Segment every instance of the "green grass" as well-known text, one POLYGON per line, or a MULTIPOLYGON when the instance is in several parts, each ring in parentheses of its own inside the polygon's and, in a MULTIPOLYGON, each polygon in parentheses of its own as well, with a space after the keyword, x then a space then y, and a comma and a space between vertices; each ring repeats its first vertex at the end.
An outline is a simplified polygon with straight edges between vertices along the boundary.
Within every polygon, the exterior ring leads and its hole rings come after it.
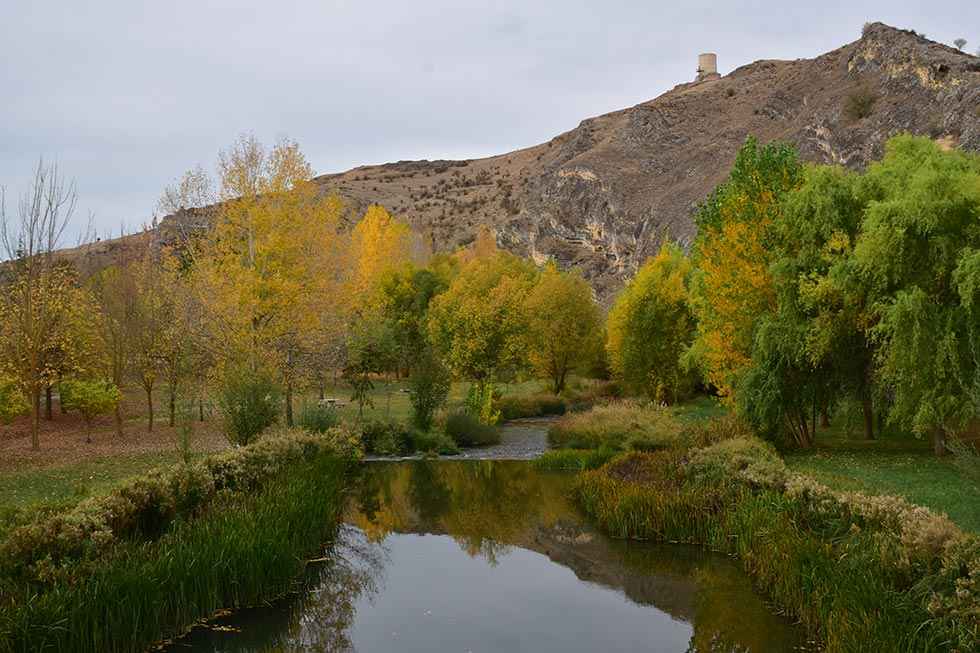
POLYGON ((687 401, 670 407, 669 410, 674 416, 684 422, 692 422, 705 421, 724 416, 730 412, 728 408, 723 405, 718 398, 709 396, 697 396, 687 401))
POLYGON ((0 474, 0 537, 7 530, 33 514, 43 511, 66 510, 86 498, 104 495, 134 476, 140 475, 154 468, 170 466, 179 461, 179 454, 175 451, 117 455, 47 468, 11 471, 0 474))
POLYGON ((949 458, 937 458, 929 452, 876 450, 871 447, 890 449, 912 446, 907 442, 883 440, 863 443, 865 450, 819 448, 812 452, 786 454, 786 464, 795 471, 802 472, 835 489, 861 491, 865 493, 899 495, 912 502, 946 514, 963 529, 980 534, 980 490, 956 468, 949 458))

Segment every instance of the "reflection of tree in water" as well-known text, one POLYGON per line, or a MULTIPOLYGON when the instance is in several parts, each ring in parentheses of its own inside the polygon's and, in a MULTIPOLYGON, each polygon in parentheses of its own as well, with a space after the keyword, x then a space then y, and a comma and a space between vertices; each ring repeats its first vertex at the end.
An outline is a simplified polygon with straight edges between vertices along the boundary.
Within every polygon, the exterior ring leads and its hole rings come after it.
POLYGON ((365 466, 355 508, 348 518, 375 539, 383 539, 389 532, 449 534, 472 556, 482 556, 492 563, 511 545, 524 543, 536 527, 570 515, 574 511, 566 496, 571 477, 543 474, 526 464, 495 461, 417 461, 391 464, 375 463, 365 466))
POLYGON ((287 652, 300 651, 329 652, 354 650, 349 637, 349 630, 356 615, 356 603, 363 597, 373 598, 381 589, 383 572, 388 553, 382 544, 371 542, 356 528, 343 526, 329 561, 318 571, 318 581, 314 589, 306 594, 291 612, 293 616, 289 627, 281 630, 282 634, 263 650, 287 652))

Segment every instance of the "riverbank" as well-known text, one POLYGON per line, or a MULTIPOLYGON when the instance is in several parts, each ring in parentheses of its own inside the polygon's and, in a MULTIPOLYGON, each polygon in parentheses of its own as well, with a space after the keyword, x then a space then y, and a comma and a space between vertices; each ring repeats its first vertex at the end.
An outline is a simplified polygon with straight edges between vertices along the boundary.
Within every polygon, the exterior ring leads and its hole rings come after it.
POLYGON ((742 564, 778 605, 792 613, 827 651, 901 650, 974 652, 979 640, 977 589, 980 584, 980 539, 957 528, 949 519, 895 497, 878 497, 835 491, 806 476, 793 473, 774 450, 728 418, 686 429, 665 439, 654 451, 623 453, 598 469, 580 473, 575 492, 582 506, 603 531, 617 537, 696 544, 738 556, 742 564))
POLYGON ((89 499, 69 511, 40 516, 9 531, 0 543, 0 651, 142 651, 152 643, 178 633, 218 609, 256 604, 289 591, 305 569, 305 560, 318 557, 337 526, 346 487, 345 479, 352 452, 342 432, 321 436, 293 433, 271 436, 251 446, 211 456, 199 462, 133 479, 103 497, 89 499))

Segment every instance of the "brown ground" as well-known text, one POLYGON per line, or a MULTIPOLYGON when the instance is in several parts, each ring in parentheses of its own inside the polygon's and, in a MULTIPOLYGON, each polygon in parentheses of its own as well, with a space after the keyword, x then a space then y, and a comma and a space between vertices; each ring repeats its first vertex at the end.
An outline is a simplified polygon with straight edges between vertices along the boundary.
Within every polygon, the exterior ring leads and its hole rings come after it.
MULTIPOLYGON (((177 445, 177 431, 167 426, 167 415, 162 405, 156 408, 157 416, 152 433, 148 432, 144 406, 136 393, 128 393, 123 405, 123 438, 116 435, 111 415, 101 418, 93 425, 92 442, 87 444, 84 423, 79 416, 61 414, 56 400, 51 421, 41 419, 40 450, 32 451, 29 417, 19 417, 10 424, 0 426, 0 473, 27 468, 40 468, 74 463, 122 454, 131 454, 175 450, 177 445)), ((217 421, 213 418, 202 423, 195 422, 193 446, 195 451, 216 451, 230 446, 218 428, 217 421)))

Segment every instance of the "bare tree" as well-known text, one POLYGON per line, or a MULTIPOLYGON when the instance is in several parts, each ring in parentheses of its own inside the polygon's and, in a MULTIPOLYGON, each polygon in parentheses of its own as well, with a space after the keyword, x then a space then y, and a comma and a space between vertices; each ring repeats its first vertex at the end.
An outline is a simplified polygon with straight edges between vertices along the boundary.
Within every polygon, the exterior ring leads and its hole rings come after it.
POLYGON ((58 249, 76 207, 77 195, 74 182, 65 182, 55 164, 46 165, 42 158, 36 167, 30 187, 20 199, 16 218, 7 213, 4 194, 0 189, 0 244, 8 277, 1 307, 4 327, 0 342, 0 364, 15 380, 30 405, 32 448, 39 449, 40 398, 43 391, 56 380, 57 372, 50 363, 49 353, 62 347, 69 299, 65 295, 73 283, 63 266, 58 266, 53 253, 58 249))
POLYGON ((966 44, 967 40, 963 38, 957 38, 953 42, 957 49, 962 50, 966 44))

